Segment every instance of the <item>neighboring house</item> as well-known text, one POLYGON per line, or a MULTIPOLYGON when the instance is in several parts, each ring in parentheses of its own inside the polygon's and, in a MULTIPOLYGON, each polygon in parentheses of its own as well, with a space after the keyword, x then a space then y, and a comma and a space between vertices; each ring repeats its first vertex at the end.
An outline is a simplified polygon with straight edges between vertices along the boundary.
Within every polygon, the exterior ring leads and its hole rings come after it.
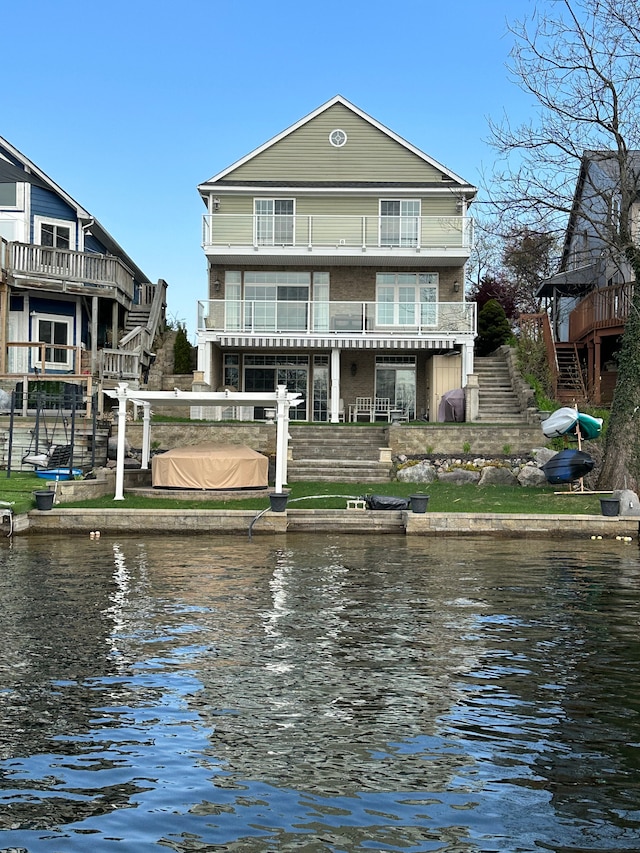
POLYGON ((117 380, 142 381, 149 368, 153 338, 165 311, 166 285, 163 281, 153 284, 94 217, 6 140, 0 138, 0 387, 8 392, 36 380, 70 383, 81 387, 83 396, 113 385, 117 380))
MULTIPOLYGON (((543 283, 537 294, 548 299, 548 313, 535 318, 523 318, 523 322, 543 322, 556 398, 564 402, 610 405, 617 378, 616 358, 633 294, 634 276, 625 259, 611 249, 611 243, 607 238, 607 228, 616 227, 620 206, 620 186, 618 166, 613 153, 590 151, 583 156, 566 233, 559 271, 543 283)), ((629 155, 629 180, 640 187, 640 152, 632 151, 629 155)), ((631 212, 632 228, 638 230, 638 204, 633 204, 631 212)))
MULTIPOLYGON (((212 390, 228 387, 247 392, 272 391, 279 383, 302 393, 305 403, 291 412, 292 419, 335 422, 355 416, 356 398, 371 398, 375 416, 386 417, 385 404, 400 418, 435 418, 442 393, 465 386, 473 368, 473 344, 476 331, 475 304, 464 302, 465 264, 472 248, 472 222, 466 210, 476 195, 476 188, 338 95, 301 120, 198 187, 207 209, 203 219, 203 247, 208 263, 208 299, 198 303, 198 369, 212 390)), ((367 402, 358 417, 368 418, 367 402)), ((262 417, 256 410, 245 416, 262 417)))

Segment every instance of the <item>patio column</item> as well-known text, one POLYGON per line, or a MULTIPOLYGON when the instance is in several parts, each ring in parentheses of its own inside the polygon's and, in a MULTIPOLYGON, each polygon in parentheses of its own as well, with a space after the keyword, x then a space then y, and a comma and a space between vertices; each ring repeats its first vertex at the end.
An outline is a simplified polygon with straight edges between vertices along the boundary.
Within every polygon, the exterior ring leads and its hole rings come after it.
MULTIPOLYGON (((97 371, 98 345, 98 320, 99 300, 97 296, 92 296, 91 321, 91 346, 90 355, 91 375, 96 375, 97 371)), ((81 365, 78 365, 78 372, 82 372, 81 365)))
POLYGON ((340 348, 334 347, 331 351, 330 376, 330 423, 339 423, 340 386, 340 348))
POLYGON ((473 342, 462 342, 461 347, 461 387, 464 388, 467 383, 467 379, 469 375, 473 374, 474 370, 474 349, 473 342))

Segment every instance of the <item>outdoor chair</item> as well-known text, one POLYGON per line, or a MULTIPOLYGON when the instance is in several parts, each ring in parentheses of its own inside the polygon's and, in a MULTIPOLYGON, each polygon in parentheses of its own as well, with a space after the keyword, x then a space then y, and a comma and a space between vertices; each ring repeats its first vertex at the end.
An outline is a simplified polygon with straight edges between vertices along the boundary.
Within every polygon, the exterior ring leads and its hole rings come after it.
POLYGON ((390 398, 375 398, 372 414, 372 420, 385 420, 389 421, 390 405, 390 398))
POLYGON ((363 416, 365 416, 367 420, 371 421, 373 412, 373 401, 371 397, 356 397, 355 403, 350 406, 350 419, 352 422, 356 422, 363 416))

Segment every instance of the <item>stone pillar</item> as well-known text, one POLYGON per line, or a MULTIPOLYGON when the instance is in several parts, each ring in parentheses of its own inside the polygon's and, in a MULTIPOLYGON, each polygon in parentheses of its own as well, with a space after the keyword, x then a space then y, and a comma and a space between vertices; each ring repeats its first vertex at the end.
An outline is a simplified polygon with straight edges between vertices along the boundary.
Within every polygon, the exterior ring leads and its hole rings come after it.
POLYGON ((471 374, 467 376, 467 383, 464 388, 465 400, 465 421, 470 422, 477 421, 479 414, 479 382, 477 374, 471 374))

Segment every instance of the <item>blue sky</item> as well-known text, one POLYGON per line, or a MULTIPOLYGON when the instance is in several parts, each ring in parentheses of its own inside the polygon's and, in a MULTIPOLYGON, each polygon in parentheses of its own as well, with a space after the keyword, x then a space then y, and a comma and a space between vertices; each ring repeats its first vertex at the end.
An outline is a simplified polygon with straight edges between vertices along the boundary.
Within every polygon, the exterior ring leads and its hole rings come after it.
POLYGON ((532 0, 444 0, 406 0, 402 3, 326 0, 314 6, 286 0, 271 5, 237 0, 127 0, 110 0, 106 4, 61 0, 54 6, 43 0, 24 0, 3 6, 3 82, 0 134, 31 159, 103 224, 152 281, 162 277, 169 283, 168 314, 186 323, 190 338, 194 339, 197 300, 206 298, 206 264, 200 241, 203 206, 195 187, 338 94, 477 186, 495 157, 488 144, 488 116, 498 120, 506 111, 514 121, 526 120, 531 104, 510 79, 506 66, 511 43, 506 23, 533 11, 532 0))

